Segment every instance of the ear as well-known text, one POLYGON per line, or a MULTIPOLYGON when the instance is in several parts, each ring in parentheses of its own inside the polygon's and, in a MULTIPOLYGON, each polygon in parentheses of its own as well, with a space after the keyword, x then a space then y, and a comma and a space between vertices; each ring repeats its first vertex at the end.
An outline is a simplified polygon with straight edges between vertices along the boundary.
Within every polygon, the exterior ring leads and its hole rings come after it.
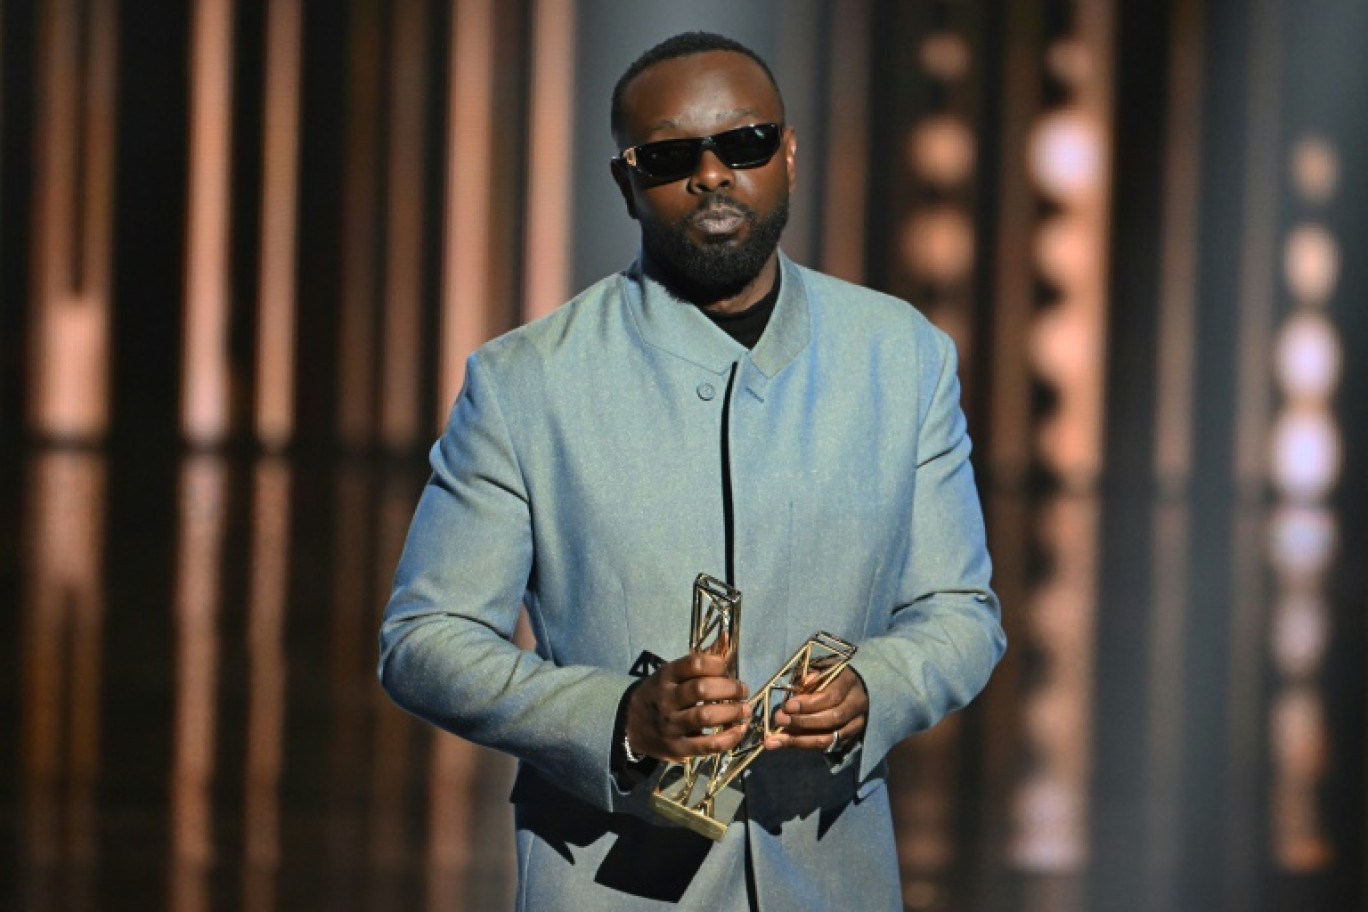
POLYGON ((796 184, 796 155, 797 145, 796 132, 793 127, 789 126, 785 128, 781 151, 784 156, 787 169, 789 192, 793 194, 796 184))
POLYGON ((629 217, 633 219, 637 219, 633 187, 630 174, 627 167, 617 158, 611 158, 610 163, 610 169, 614 180, 623 198, 629 217))

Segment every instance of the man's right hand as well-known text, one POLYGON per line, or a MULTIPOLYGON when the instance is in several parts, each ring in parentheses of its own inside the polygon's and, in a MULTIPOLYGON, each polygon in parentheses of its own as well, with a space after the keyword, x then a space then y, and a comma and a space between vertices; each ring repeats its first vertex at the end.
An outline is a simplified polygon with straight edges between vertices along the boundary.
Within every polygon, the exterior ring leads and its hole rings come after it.
POLYGON ((726 675, 726 660, 716 655, 690 654, 662 666, 634 689, 628 702, 625 730, 633 752, 675 762, 693 756, 717 753, 734 747, 744 734, 748 715, 744 703, 749 693, 744 683, 726 675))

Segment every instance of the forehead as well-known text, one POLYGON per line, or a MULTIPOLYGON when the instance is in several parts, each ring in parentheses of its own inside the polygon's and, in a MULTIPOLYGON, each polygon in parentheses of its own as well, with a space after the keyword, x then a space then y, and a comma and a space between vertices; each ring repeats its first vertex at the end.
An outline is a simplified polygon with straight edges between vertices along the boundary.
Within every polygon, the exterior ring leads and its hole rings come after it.
POLYGON ((713 51, 662 61, 641 72, 624 89, 622 100, 623 124, 632 142, 646 141, 660 134, 705 135, 719 128, 743 122, 782 121, 782 106, 776 91, 761 66, 746 55, 730 51, 713 51))

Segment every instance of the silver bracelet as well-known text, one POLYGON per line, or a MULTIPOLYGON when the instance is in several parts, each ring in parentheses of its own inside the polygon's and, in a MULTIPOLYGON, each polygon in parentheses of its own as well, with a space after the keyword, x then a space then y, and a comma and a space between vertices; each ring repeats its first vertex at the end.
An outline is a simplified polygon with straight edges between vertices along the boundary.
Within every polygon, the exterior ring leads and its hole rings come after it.
POLYGON ((645 760, 647 756, 636 754, 633 750, 628 737, 624 731, 622 743, 625 758, 629 764, 636 764, 645 760))

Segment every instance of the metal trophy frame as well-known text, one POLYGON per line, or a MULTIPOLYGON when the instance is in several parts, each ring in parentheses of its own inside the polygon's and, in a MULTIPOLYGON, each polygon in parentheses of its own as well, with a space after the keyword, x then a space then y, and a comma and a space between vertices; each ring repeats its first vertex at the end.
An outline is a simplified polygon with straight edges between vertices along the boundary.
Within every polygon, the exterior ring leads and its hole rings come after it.
MULTIPOLYGON (((746 704, 750 716, 742 741, 728 751, 689 758, 682 763, 668 763, 650 799, 650 806, 658 815, 716 841, 722 840, 744 797, 738 778, 762 752, 766 738, 785 730, 773 722, 773 715, 791 696, 822 692, 849 663, 858 647, 827 632, 818 632, 808 639, 746 704)), ((695 580, 690 650, 726 656, 730 673, 736 675, 741 595, 737 590, 703 573, 695 580)))

